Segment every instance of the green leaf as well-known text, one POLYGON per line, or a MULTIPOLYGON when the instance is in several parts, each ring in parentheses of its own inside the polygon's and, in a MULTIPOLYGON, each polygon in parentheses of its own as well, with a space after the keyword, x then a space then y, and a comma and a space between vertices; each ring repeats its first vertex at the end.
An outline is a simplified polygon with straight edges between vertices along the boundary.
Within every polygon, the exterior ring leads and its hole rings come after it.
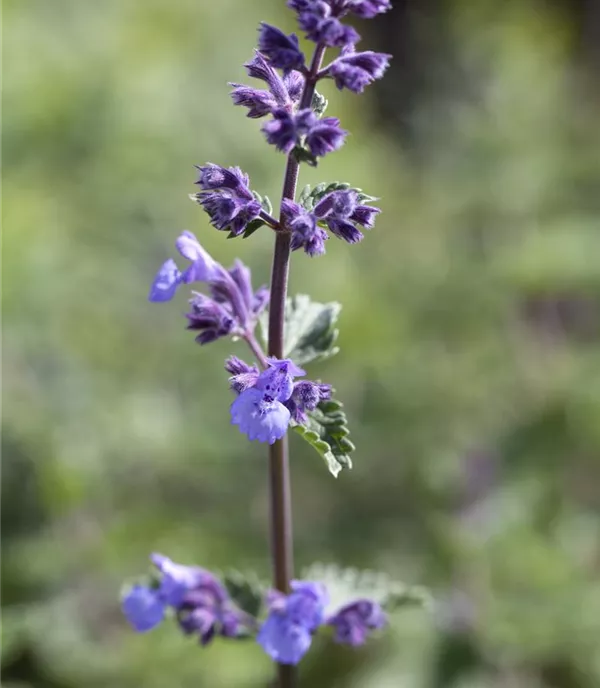
POLYGON ((232 570, 223 575, 223 581, 231 598, 240 609, 256 619, 261 611, 265 594, 265 587, 254 573, 244 574, 236 570, 232 570))
MULTIPOLYGON (((250 236, 261 227, 265 225, 265 222, 258 218, 251 221, 246 227, 242 235, 244 239, 248 238, 250 236)), ((232 238, 233 234, 231 232, 228 236, 228 238, 232 238)))
POLYGON ((328 106, 328 100, 321 94, 320 94, 316 89, 313 95, 312 102, 311 106, 317 116, 320 117, 324 114, 328 106))
POLYGON ((308 421, 306 425, 291 423, 293 429, 311 445, 324 460, 331 474, 336 477, 343 468, 352 468, 352 463, 349 454, 356 449, 354 445, 348 438, 349 430, 346 424, 347 418, 344 412, 342 402, 332 399, 320 402, 315 410, 307 413, 308 421))
POLYGON ((310 153, 310 151, 302 146, 298 145, 291 151, 298 163, 306 163, 312 167, 316 167, 318 163, 317 162, 317 158, 310 153))
POLYGON ((261 203, 263 210, 270 215, 272 215, 273 211, 273 207, 271 202, 268 196, 264 196, 261 203))
POLYGON ((367 598, 376 601, 389 613, 408 606, 416 606, 431 609, 433 602, 431 594, 425 589, 419 586, 410 586, 390 578, 387 574, 371 570, 359 570, 352 568, 342 568, 334 564, 315 563, 302 572, 302 578, 306 580, 319 581, 326 585, 331 599, 330 603, 332 611, 358 598, 367 598))
POLYGON ((297 201, 301 206, 306 207, 306 203, 309 197, 310 197, 311 189, 310 184, 307 184, 303 189, 299 196, 298 201, 297 201))
POLYGON ((287 299, 285 313, 285 334, 284 357, 292 358, 297 365, 303 365, 311 361, 324 360, 338 353, 339 348, 335 346, 339 331, 335 326, 341 310, 341 304, 333 302, 323 304, 312 300, 307 295, 299 294, 291 298, 287 299))

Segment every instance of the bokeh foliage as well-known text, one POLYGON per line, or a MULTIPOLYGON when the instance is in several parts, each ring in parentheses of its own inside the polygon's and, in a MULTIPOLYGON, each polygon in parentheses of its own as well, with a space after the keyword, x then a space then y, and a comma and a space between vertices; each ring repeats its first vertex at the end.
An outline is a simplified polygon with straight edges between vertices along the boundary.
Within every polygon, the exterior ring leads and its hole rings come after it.
MULTIPOLYGON (((355 653, 321 640, 302 666, 303 686, 589 688, 600 684, 600 464, 600 193, 600 131, 593 80, 575 62, 568 21, 545 2, 452 1, 439 10, 444 22, 419 26, 433 35, 443 25, 448 61, 422 59, 423 88, 410 110, 411 144, 399 138, 400 122, 378 126, 376 91, 362 98, 322 89, 352 135, 345 149, 303 174, 303 182, 344 180, 382 198, 378 225, 358 248, 330 240, 326 258, 294 257, 291 288, 323 302, 342 301, 338 357, 314 365, 309 373, 334 384, 347 412, 357 448, 353 469, 331 479, 310 447, 292 436, 297 568, 318 560, 386 571, 392 577, 430 587, 439 602, 435 612, 401 611, 385 639, 355 653)), ((184 298, 166 307, 146 303, 148 284, 182 228, 193 230, 211 253, 227 265, 238 255, 252 267, 257 284, 268 279, 272 238, 264 228, 248 240, 226 241, 189 200, 196 163, 238 164, 251 175, 253 187, 275 199, 280 189, 284 158, 265 146, 255 124, 229 105, 226 81, 241 81, 260 18, 294 28, 283 4, 258 0, 103 0, 7 0, 4 4, 4 324, 2 532, 3 678, 7 688, 259 686, 271 675, 268 661, 252 643, 199 650, 167 626, 141 638, 128 630, 117 605, 121 581, 144 570, 150 550, 213 568, 251 569, 268 577, 265 447, 251 445, 227 423, 230 399, 222 364, 231 347, 225 341, 200 349, 183 327, 184 298)), ((401 72, 393 66, 381 88, 392 92, 401 72)))

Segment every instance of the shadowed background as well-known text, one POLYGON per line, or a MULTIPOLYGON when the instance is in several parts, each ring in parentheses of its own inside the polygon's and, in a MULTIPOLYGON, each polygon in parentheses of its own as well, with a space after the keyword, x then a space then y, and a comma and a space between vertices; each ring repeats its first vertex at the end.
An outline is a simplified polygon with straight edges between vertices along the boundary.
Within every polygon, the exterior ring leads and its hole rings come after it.
MULTIPOLYGON (((345 180, 380 198, 383 213, 360 247, 330 240, 321 259, 294 254, 290 291, 343 302, 338 357, 311 367, 308 374, 333 383, 344 402, 357 448, 354 470, 331 479, 318 456, 295 435, 291 440, 297 569, 318 561, 382 570, 401 581, 429 586, 438 601, 435 613, 409 610, 395 615, 388 635, 357 652, 319 640, 301 666, 303 686, 374 688, 591 688, 600 684, 600 354, 600 249, 599 6, 597 2, 404 0, 389 14, 359 26, 365 47, 396 55, 387 76, 362 97, 323 85, 330 109, 352 133, 342 151, 324 159, 317 170, 302 170, 301 182, 345 180)), ((149 283, 182 229, 191 229, 214 257, 228 266, 237 255, 252 268, 256 285, 268 280, 273 238, 265 228, 248 240, 227 241, 186 196, 194 190, 194 164, 240 165, 251 177, 252 187, 278 199, 285 158, 264 143, 258 124, 230 105, 227 81, 248 82, 241 64, 252 55, 259 19, 295 30, 283 0, 7 0, 4 5, 4 382, 2 525, 3 684, 8 688, 263 687, 271 674, 270 662, 254 644, 217 643, 202 651, 167 624, 145 636, 133 634, 118 610, 121 582, 144 571, 150 551, 211 568, 252 569, 268 577, 266 448, 247 441, 229 422, 225 356, 246 351, 223 340, 201 349, 184 329, 185 294, 168 306, 146 302, 149 283)))

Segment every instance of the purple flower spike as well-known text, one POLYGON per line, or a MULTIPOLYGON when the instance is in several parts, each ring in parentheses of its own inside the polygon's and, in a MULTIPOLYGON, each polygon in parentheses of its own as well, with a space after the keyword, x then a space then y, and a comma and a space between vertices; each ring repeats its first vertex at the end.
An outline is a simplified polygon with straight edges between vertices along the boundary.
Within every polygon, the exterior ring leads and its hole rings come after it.
POLYGON ((122 610, 128 621, 137 632, 147 632, 161 623, 165 614, 165 604, 160 598, 158 591, 139 585, 135 585, 129 591, 122 600, 122 610))
POLYGON ((257 376, 255 382, 250 387, 252 371, 246 371, 234 375, 230 381, 233 389, 242 391, 231 405, 231 422, 251 439, 272 444, 286 433, 291 415, 289 410, 284 404, 291 396, 293 389, 293 377, 304 374, 303 370, 294 365, 290 359, 281 360, 270 358, 266 360, 270 366, 257 376))
POLYGON ((377 79, 381 78, 389 65, 390 55, 369 51, 354 53, 346 53, 332 62, 327 71, 334 79, 338 89, 346 88, 356 93, 362 93, 365 87, 377 79))
POLYGON ((340 609, 334 616, 327 620, 327 624, 335 628, 335 638, 336 642, 350 645, 355 647, 364 644, 370 631, 384 627, 387 622, 386 616, 378 603, 367 599, 359 599, 340 609))
POLYGON ((279 593, 272 596, 270 606, 270 614, 262 626, 257 637, 257 641, 274 661, 284 664, 296 665, 308 650, 312 640, 312 635, 322 621, 324 608, 327 601, 327 595, 323 586, 318 583, 292 581, 292 593, 287 597, 279 593))
POLYGON ((258 48, 261 53, 266 56, 270 63, 273 67, 288 70, 300 70, 304 67, 305 59, 303 53, 300 51, 298 39, 295 34, 287 35, 277 28, 263 22, 260 27, 259 32, 258 48))

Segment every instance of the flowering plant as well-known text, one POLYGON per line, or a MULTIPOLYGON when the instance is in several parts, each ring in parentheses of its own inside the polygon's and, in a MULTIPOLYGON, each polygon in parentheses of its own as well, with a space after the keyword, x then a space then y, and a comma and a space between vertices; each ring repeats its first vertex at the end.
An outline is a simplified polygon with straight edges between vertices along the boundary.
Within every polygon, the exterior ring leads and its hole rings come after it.
POLYGON ((297 38, 263 22, 260 26, 257 52, 245 66, 248 76, 262 82, 265 88, 232 83, 233 103, 246 108, 248 118, 268 118, 261 128, 267 142, 288 156, 278 220, 269 200, 251 189, 248 175, 237 167, 224 168, 211 162, 198 167, 198 192, 191 196, 209 216, 212 225, 232 237, 249 237, 261 227, 269 227, 276 236, 270 287, 253 288, 249 269, 239 260, 228 270, 210 256, 192 233, 184 230, 176 240, 176 249, 187 263, 183 272, 171 258, 162 265, 151 286, 149 300, 155 302, 169 301, 183 285, 204 284, 207 292, 191 291, 188 328, 197 332, 196 341, 202 345, 226 336, 246 341, 254 359, 250 364, 232 355, 225 364, 234 398, 230 409, 231 423, 249 438, 269 445, 272 543, 274 586, 269 592, 237 575, 221 579, 204 569, 176 564, 162 554, 151 555, 155 569, 150 578, 126 589, 121 603, 125 615, 136 631, 145 632, 157 626, 168 613, 174 615, 183 633, 196 635, 204 646, 216 637, 253 638, 278 665, 278 686, 293 686, 295 666, 309 649, 318 628, 331 627, 336 641, 353 646, 364 644, 370 632, 386 626, 386 607, 415 598, 412 592, 389 585, 369 588, 369 593, 333 605, 324 578, 307 574, 302 581, 293 578, 290 492, 287 441, 288 428, 293 428, 320 453, 333 476, 352 465, 349 454, 353 451, 344 413, 329 384, 305 379, 304 364, 336 354, 338 303, 318 304, 303 296, 287 299, 287 284, 291 251, 302 250, 312 258, 325 253, 327 241, 332 235, 353 245, 363 239, 363 230, 373 228, 379 209, 370 204, 377 199, 346 183, 335 182, 306 188, 295 198, 300 163, 313 164, 343 145, 346 134, 337 118, 323 116, 328 101, 316 90, 317 83, 331 78, 337 87, 358 93, 385 72, 391 56, 370 51, 357 52, 359 34, 343 20, 351 15, 368 19, 390 9, 390 0, 287 0, 306 36, 315 46, 311 61, 307 61, 297 38), (267 323, 267 352, 263 350, 256 333, 257 324, 267 323), (321 66, 329 48, 340 51, 328 65, 321 66))

